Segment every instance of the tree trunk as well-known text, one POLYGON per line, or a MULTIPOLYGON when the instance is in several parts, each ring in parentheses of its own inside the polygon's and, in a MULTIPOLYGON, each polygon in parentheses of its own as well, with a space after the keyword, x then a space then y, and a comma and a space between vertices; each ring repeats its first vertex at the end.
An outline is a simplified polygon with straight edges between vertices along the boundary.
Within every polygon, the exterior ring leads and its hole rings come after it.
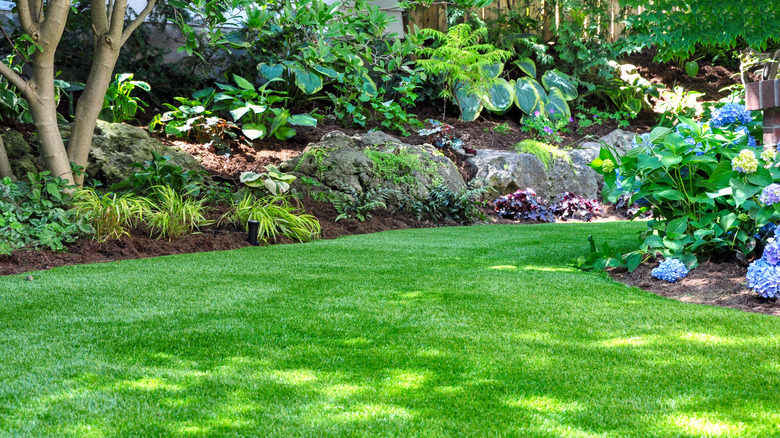
POLYGON ((5 146, 2 138, 0 135, 0 178, 4 178, 8 177, 12 180, 16 180, 16 177, 11 169, 10 162, 7 155, 5 146))
MULTIPOLYGON (((86 168, 90 151, 96 123, 104 101, 104 97, 111 81, 114 67, 118 58, 120 48, 101 40, 97 45, 93 62, 84 91, 78 102, 72 132, 68 144, 68 154, 70 161, 74 162, 76 166, 86 168)), ((75 181, 80 187, 83 183, 84 173, 75 176, 75 181)))

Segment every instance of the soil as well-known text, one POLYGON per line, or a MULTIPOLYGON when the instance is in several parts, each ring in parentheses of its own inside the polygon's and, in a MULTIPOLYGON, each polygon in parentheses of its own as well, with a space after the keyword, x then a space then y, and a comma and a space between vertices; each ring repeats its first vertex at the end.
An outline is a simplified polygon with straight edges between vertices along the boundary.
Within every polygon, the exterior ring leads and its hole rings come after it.
MULTIPOLYGON (((102 243, 84 239, 70 246, 66 252, 19 250, 8 256, 0 256, 0 275, 9 275, 66 265, 103 262, 176 254, 233 249, 248 246, 245 231, 233 228, 206 227, 199 233, 171 241, 151 239, 138 230, 120 240, 102 243)), ((632 273, 616 271, 611 273, 616 280, 664 296, 682 301, 737 308, 746 311, 780 315, 780 304, 761 299, 744 285, 746 268, 736 263, 717 263, 706 261, 677 283, 671 284, 653 278, 649 273, 654 266, 648 264, 641 266, 632 273)), ((194 144, 169 138, 159 138, 165 143, 179 147, 197 158, 216 179, 237 182, 242 171, 261 171, 266 164, 277 164, 300 153, 308 144, 318 141, 325 134, 337 129, 351 136, 367 130, 338 126, 326 118, 316 127, 297 127, 298 135, 284 142, 268 139, 249 145, 236 142, 228 146, 194 144)), ((484 113, 477 121, 465 123, 459 121, 450 104, 446 116, 442 117, 442 107, 424 106, 418 109, 419 120, 436 119, 452 125, 466 146, 477 149, 512 150, 516 143, 530 137, 520 130, 520 113, 512 111, 500 116, 484 113)), ((653 62, 653 51, 628 56, 623 61, 638 66, 638 71, 652 83, 662 84, 669 90, 676 85, 706 94, 700 101, 714 101, 726 96, 718 90, 737 81, 732 71, 700 61, 700 74, 693 79, 673 63, 658 64, 653 62)), ((368 221, 344 220, 335 222, 337 213, 331 204, 305 198, 303 208, 320 220, 324 239, 396 229, 430 227, 436 225, 385 211, 378 212, 368 221)), ((563 135, 563 147, 575 147, 581 142, 605 135, 617 128, 617 122, 610 120, 601 125, 594 125, 581 132, 573 131, 563 135)), ((656 114, 651 111, 641 113, 626 130, 634 132, 647 132, 656 124, 656 114)), ((461 157, 451 153, 447 154, 454 161, 467 181, 473 176, 461 157)), ((405 138, 392 133, 410 145, 425 143, 429 139, 413 134, 405 138)), ((495 218, 489 206, 484 209, 490 223, 521 223, 517 221, 495 218)), ((604 215, 595 221, 626 219, 608 208, 604 215)), ((15 126, 19 130, 31 135, 31 129, 15 126)), ((283 240, 275 243, 293 243, 283 240)))

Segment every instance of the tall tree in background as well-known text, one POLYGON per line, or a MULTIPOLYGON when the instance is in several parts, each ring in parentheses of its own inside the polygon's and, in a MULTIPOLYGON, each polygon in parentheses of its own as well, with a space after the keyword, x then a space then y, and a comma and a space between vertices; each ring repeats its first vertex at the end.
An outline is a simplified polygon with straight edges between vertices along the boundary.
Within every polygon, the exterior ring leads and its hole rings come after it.
MULTIPOLYGON (((21 58, 29 65, 31 76, 27 79, 6 64, 0 62, 0 74, 16 87, 28 103, 40 144, 41 157, 47 170, 71 183, 81 185, 84 176, 74 175, 71 169, 71 162, 80 167, 86 167, 96 122, 122 46, 153 9, 157 0, 149 0, 145 7, 133 20, 126 23, 127 0, 90 0, 91 27, 93 34, 94 56, 84 91, 77 104, 72 131, 66 148, 57 124, 57 103, 54 83, 55 73, 54 57, 71 9, 71 0, 18 0, 17 5, 18 23, 23 36, 14 42, 17 56, 21 58)), ((4 149, 0 156, 0 172, 10 172, 4 149)))

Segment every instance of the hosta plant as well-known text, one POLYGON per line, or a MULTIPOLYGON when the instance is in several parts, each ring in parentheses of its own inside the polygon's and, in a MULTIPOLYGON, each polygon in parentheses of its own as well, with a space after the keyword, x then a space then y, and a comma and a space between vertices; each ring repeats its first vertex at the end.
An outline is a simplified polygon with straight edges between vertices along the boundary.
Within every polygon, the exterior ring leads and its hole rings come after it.
POLYGON ((288 174, 281 171, 273 165, 267 165, 264 167, 267 171, 259 174, 254 172, 242 172, 240 175, 240 181, 248 186, 253 188, 264 187, 271 195, 280 195, 286 193, 290 188, 290 184, 298 178, 294 175, 288 174))
POLYGON ((780 171, 775 149, 758 150, 753 134, 759 128, 744 107, 730 104, 715 111, 710 121, 699 123, 680 117, 675 128, 658 127, 636 139, 637 146, 622 157, 605 146, 590 166, 605 177, 604 199, 614 203, 621 195, 630 194, 630 203, 640 200, 645 204, 639 212, 650 211, 653 216, 640 249, 649 255, 678 258, 691 267, 696 265, 696 255, 714 252, 738 252, 748 258, 756 256, 758 240, 755 236, 760 228, 780 217, 780 199, 767 195, 760 197, 766 188, 780 181, 780 171))

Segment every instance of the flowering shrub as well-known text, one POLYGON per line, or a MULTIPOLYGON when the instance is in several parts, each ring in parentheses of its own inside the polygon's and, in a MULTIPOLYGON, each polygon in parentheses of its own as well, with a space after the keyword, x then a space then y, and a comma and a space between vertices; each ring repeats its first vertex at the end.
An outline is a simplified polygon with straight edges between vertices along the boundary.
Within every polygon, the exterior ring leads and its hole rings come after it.
POLYGON ((749 265, 746 278, 748 286, 764 298, 774 299, 779 295, 780 281, 780 234, 777 227, 775 227, 774 241, 765 247, 762 257, 749 265))
POLYGON ((659 266, 651 271, 651 275, 655 278, 669 282, 675 282, 686 276, 689 272, 684 263, 677 259, 671 258, 667 258, 660 263, 659 266))
POLYGON ((757 247, 757 232, 761 227, 780 218, 780 186, 772 186, 780 180, 780 171, 777 167, 777 154, 773 151, 761 152, 755 148, 755 134, 761 127, 743 107, 731 103, 713 112, 710 122, 698 123, 680 116, 675 128, 658 127, 636 138, 635 147, 621 157, 605 146, 591 166, 605 177, 604 199, 615 203, 621 195, 630 194, 629 204, 641 200, 645 203, 639 213, 650 212, 654 219, 648 222, 649 228, 644 234, 641 249, 647 254, 679 259, 690 267, 695 266, 697 254, 719 251, 738 251, 750 258, 757 247))
POLYGON ((589 221, 603 213, 603 209, 598 201, 584 198, 573 193, 569 192, 565 192, 558 195, 555 201, 551 206, 553 214, 563 220, 574 219, 589 221))
POLYGON ((545 201, 542 199, 537 198, 534 190, 528 188, 525 190, 519 190, 511 194, 505 195, 500 197, 494 201, 495 209, 499 217, 511 219, 521 219, 548 222, 555 222, 555 217, 545 201))

